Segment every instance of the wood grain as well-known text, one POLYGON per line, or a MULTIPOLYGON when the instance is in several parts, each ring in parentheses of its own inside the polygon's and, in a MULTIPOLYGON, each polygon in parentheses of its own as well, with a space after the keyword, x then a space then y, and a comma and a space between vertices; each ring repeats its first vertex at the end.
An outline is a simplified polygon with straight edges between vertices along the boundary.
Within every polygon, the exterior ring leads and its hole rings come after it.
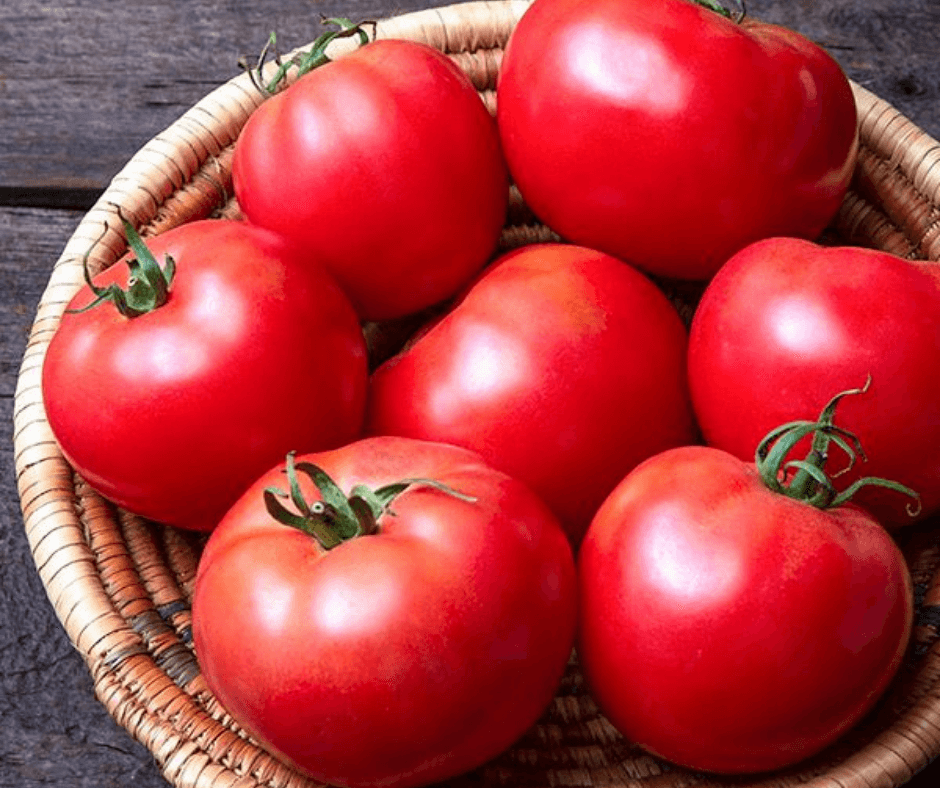
MULTIPOLYGON (((318 35, 320 15, 372 18, 433 6, 433 0, 290 0, 155 2, 144 0, 64 0, 56 4, 5 0, 0 11, 0 205, 44 205, 54 198, 67 207, 85 207, 135 151, 216 85, 238 73, 238 58, 259 52, 271 30, 277 32, 285 49, 305 44, 318 35)), ((853 78, 880 95, 895 98, 899 109, 918 119, 928 132, 940 136, 940 75, 935 54, 940 50, 940 4, 933 0, 796 0, 750 0, 746 6, 751 17, 787 24, 826 46, 853 78)))
POLYGON ((277 32, 285 50, 307 43, 320 33, 320 15, 371 18, 388 15, 392 9, 410 10, 430 6, 429 0, 317 2, 290 0, 247 2, 149 2, 145 0, 68 0, 55 4, 6 0, 0 7, 0 92, 4 106, 0 120, 0 204, 36 204, 51 187, 68 190, 62 196, 79 205, 87 204, 132 154, 215 86, 239 73, 238 58, 258 54, 271 31, 277 32))

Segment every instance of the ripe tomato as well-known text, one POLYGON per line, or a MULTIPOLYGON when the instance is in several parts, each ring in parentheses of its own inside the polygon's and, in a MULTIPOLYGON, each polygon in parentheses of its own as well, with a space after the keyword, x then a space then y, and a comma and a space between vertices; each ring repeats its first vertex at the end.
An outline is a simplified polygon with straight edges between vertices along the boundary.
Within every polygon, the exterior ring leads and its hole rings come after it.
MULTIPOLYGON (((863 385, 870 375, 870 390, 842 405, 841 420, 858 437, 869 460, 836 480, 844 488, 861 473, 893 479, 921 493, 922 516, 940 510, 940 397, 937 392, 936 371, 940 366, 940 283, 931 266, 910 262, 882 252, 848 247, 826 248, 802 240, 778 238, 755 243, 732 258, 707 287, 692 322, 689 349, 689 379, 693 402, 706 442, 744 459, 752 459, 760 438, 774 426, 816 411, 832 391, 863 385)), ((856 497, 885 525, 896 526, 912 521, 903 498, 873 488, 856 497)))
POLYGON ((580 628, 577 646, 586 680, 603 713, 629 739, 658 755, 688 768, 725 773, 766 771, 798 762, 834 741, 870 709, 897 671, 910 638, 913 610, 912 584, 904 558, 888 534, 865 511, 851 504, 825 510, 768 489, 755 466, 712 447, 694 446, 667 451, 643 463, 624 479, 600 508, 579 552, 580 628))
POLYGON ((572 650, 576 615, 575 568, 570 547, 554 516, 526 486, 485 465, 476 454, 456 447, 397 438, 373 438, 329 452, 299 457, 295 469, 309 471, 311 462, 334 481, 318 494, 309 476, 296 476, 303 498, 294 514, 324 506, 342 510, 348 493, 369 498, 361 484, 379 493, 360 533, 327 550, 313 536, 275 520, 265 507, 268 488, 288 489, 283 462, 249 489, 210 537, 199 564, 192 605, 195 649, 208 684, 234 718, 267 747, 316 779, 343 786, 410 786, 430 783, 475 768, 508 747, 535 722, 551 700, 572 650))
POLYGON ((816 238, 838 209, 853 170, 857 151, 856 108, 848 80, 834 60, 821 49, 789 29, 747 20, 739 24, 687 0, 535 0, 512 33, 501 66, 497 90, 497 117, 509 168, 526 201, 538 216, 568 240, 605 251, 655 273, 679 278, 707 280, 730 255, 750 242, 776 234, 816 238))
MULTIPOLYGON (((266 230, 231 221, 205 220, 181 226, 156 237, 148 245, 157 261, 169 255, 177 264, 165 304, 131 318, 106 302, 82 312, 66 312, 50 343, 43 368, 43 396, 49 423, 66 457, 91 486, 130 511, 163 523, 201 530, 211 530, 242 490, 290 449, 325 449, 358 437, 363 417, 367 372, 364 338, 351 305, 333 280, 311 258, 266 230)), ((131 254, 95 278, 96 287, 127 286, 131 254)), ((69 309, 86 308, 95 298, 87 286, 72 299, 69 309)))
POLYGON ((494 250, 505 219, 508 196, 508 178, 496 126, 468 78, 449 58, 429 46, 400 40, 380 40, 311 71, 253 112, 236 143, 232 172, 234 189, 241 209, 250 221, 277 231, 313 250, 345 289, 361 317, 376 320, 409 314, 448 298, 484 265, 494 250))
POLYGON ((524 247, 506 255, 483 274, 448 315, 372 374, 365 429, 368 434, 395 434, 462 445, 480 453, 490 464, 529 484, 556 512, 576 545, 604 497, 631 467, 655 452, 695 440, 685 378, 686 331, 670 302, 643 274, 602 252, 571 246, 547 244, 524 247))

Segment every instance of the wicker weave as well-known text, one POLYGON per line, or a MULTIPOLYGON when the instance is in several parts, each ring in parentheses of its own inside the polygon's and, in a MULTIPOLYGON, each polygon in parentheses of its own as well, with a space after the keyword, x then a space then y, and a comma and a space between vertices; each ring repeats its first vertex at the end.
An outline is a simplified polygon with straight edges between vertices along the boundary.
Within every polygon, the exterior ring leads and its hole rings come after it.
MULTIPOLYGON (((245 74, 216 89, 141 150, 117 176, 74 233, 55 266, 41 300, 19 378, 15 402, 15 446, 18 482, 26 531, 41 579, 68 635, 88 664, 99 698, 115 719, 152 752, 173 785, 206 788, 311 785, 244 737, 207 690, 191 647, 189 600, 201 541, 197 536, 152 524, 113 508, 78 479, 57 448, 45 418, 39 383, 44 353, 68 300, 83 283, 82 258, 91 248, 90 262, 99 268, 112 264, 127 248, 115 218, 118 205, 148 236, 197 217, 238 214, 229 193, 232 146, 244 122, 262 100, 245 74)), ((529 786, 606 784, 663 788, 690 786, 788 786, 807 783, 814 788, 891 788, 902 784, 940 752, 940 665, 932 622, 939 607, 940 529, 929 525, 907 534, 906 548, 916 583, 919 617, 912 649, 892 690, 866 721, 824 754, 791 770, 755 778, 727 780, 674 769, 628 744, 598 712, 573 660, 556 698, 539 723, 511 750, 470 777, 452 782, 529 786)), ((879 247, 910 258, 938 259, 940 248, 940 145, 885 103, 859 86, 854 87, 859 108, 862 146, 856 181, 830 231, 839 242, 879 247)), ((446 51, 467 72, 492 111, 501 48, 529 0, 469 3, 405 15, 378 24, 378 36, 421 40, 446 51)), ((555 237, 548 229, 535 223, 516 194, 501 244, 506 248, 555 237)))

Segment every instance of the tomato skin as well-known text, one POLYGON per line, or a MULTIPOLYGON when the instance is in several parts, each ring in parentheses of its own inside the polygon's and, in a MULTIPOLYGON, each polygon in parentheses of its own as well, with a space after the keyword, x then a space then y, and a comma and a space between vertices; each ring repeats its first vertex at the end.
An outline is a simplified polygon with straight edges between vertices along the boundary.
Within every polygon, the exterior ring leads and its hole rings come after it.
POLYGON ((506 214, 509 182, 495 123, 468 78, 448 57, 428 46, 407 41, 379 40, 312 71, 262 105, 251 115, 237 142, 233 162, 233 185, 240 207, 248 220, 279 232, 315 251, 346 291, 362 318, 377 320, 409 314, 448 298, 483 266, 495 248, 506 214))
MULTIPOLYGON (((135 318, 125 318, 108 302, 81 313, 66 312, 45 356, 42 383, 48 421, 68 461, 93 488, 127 510, 165 524, 209 531, 248 484, 292 448, 329 448, 360 436, 368 374, 365 345, 355 312, 336 284, 315 261, 267 231, 238 222, 207 219, 177 227, 146 242, 161 266, 168 253, 178 266, 166 304, 135 318)), ((94 279, 100 288, 114 282, 126 287, 129 268, 121 260, 94 279)), ((94 299, 87 286, 72 299, 69 309, 81 308, 94 299)))
MULTIPOLYGON (((759 441, 772 427, 797 419, 813 418, 834 392, 863 386, 870 375, 872 384, 866 393, 846 398, 840 409, 840 425, 856 434, 868 459, 834 481, 841 490, 861 475, 886 478, 908 486, 921 494, 921 517, 940 509, 940 405, 934 372, 940 365, 940 282, 930 265, 916 264, 883 252, 850 247, 830 248, 795 239, 778 238, 755 243, 732 258, 707 287, 692 322, 689 346, 689 381, 694 406, 706 443, 751 461, 759 441)), ((869 487, 854 499, 869 508, 884 525, 893 527, 912 522, 905 495, 869 487)))
POLYGON ((849 82, 833 58, 793 31, 753 21, 737 24, 688 0, 535 0, 514 29, 502 61, 497 90, 497 116, 507 162, 523 196, 535 213, 567 240, 606 251, 651 272, 677 278, 707 280, 732 253, 761 238, 781 234, 815 239, 839 208, 857 158, 856 108, 849 82))
POLYGON ((556 512, 576 546, 604 497, 632 466, 662 449, 694 441, 694 428, 685 380, 686 331, 672 305, 646 277, 626 264, 595 250, 557 244, 527 246, 503 256, 476 281, 455 308, 400 354, 379 367, 372 375, 367 405, 366 433, 400 435, 457 444, 479 452, 490 464, 529 484, 556 512))
POLYGON ((648 460, 626 477, 600 509, 579 552, 580 625, 578 650, 587 682, 603 713, 625 736, 662 757, 690 768, 725 773, 761 772, 801 761, 829 744, 860 719, 883 692, 898 669, 910 637, 913 608, 911 579, 902 555, 886 531, 862 510, 851 505, 823 511, 765 489, 754 467, 720 450, 700 446, 675 449, 648 460))
POLYGON ((283 464, 266 475, 239 500, 209 540, 198 567, 193 604, 193 631, 197 655, 207 682, 232 715, 270 749, 317 779, 339 785, 411 786, 429 783, 473 769, 511 745, 547 708, 570 655, 575 632, 576 580, 572 552, 555 518, 528 487, 486 466, 477 455, 456 447, 397 438, 374 438, 308 457, 330 475, 346 493, 359 482, 378 487, 407 477, 431 478, 477 500, 471 503, 425 486, 414 486, 394 500, 376 535, 354 538, 325 553, 304 533, 276 522, 265 512, 261 494, 266 485, 285 486, 283 464))

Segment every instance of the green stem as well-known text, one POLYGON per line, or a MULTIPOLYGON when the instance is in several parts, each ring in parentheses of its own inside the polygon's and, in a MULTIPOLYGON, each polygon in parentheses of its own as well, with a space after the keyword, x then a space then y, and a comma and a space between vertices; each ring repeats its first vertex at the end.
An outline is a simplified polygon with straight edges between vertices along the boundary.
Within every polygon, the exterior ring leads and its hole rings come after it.
POLYGON ((295 452, 287 454, 285 469, 289 488, 286 492, 274 487, 265 488, 263 495, 268 513, 280 523, 294 527, 315 538, 325 550, 329 550, 350 539, 378 532, 378 519, 385 514, 394 515, 391 506, 392 502, 407 489, 417 485, 428 486, 469 503, 476 500, 434 480, 421 478, 407 479, 375 489, 362 485, 354 486, 348 497, 324 470, 312 463, 295 461, 295 452), (315 486, 321 498, 309 503, 301 488, 298 472, 303 473, 315 486), (290 500, 295 511, 287 508, 281 500, 290 500))
MULTIPOLYGON (((806 459, 796 466, 798 469, 789 485, 791 490, 799 497, 812 494, 821 477, 814 470, 823 468, 827 461, 829 445, 835 441, 849 458, 849 468, 853 466, 857 456, 866 459, 860 443, 855 435, 834 426, 835 411, 840 401, 846 396, 865 394, 870 387, 871 381, 870 375, 862 388, 846 390, 838 394, 828 402, 815 425, 810 453, 806 459)), ((839 472, 844 473, 848 467, 839 472)))
POLYGON ((165 304, 169 297, 171 285, 176 272, 176 265, 173 257, 166 255, 163 269, 135 229, 119 211, 119 216, 124 228, 129 247, 134 255, 127 262, 129 270, 128 285, 126 291, 114 282, 104 288, 96 286, 92 280, 88 264, 90 249, 83 259, 83 272, 86 283, 97 298, 83 308, 68 311, 75 313, 85 312, 105 302, 111 302, 122 316, 133 318, 151 312, 165 304))
POLYGON ((309 50, 297 54, 285 63, 276 50, 276 33, 271 33, 254 66, 249 66, 243 58, 239 63, 244 68, 255 87, 267 97, 277 92, 285 83, 290 70, 296 70, 297 78, 331 61, 325 51, 335 39, 358 36, 360 40, 360 46, 369 43, 369 36, 364 27, 371 26, 374 40, 376 23, 372 21, 353 22, 346 18, 331 18, 321 17, 321 25, 336 25, 339 29, 325 32, 314 41, 309 50), (265 84, 262 71, 270 56, 277 67, 274 76, 265 84))
POLYGON ((744 0, 736 0, 735 4, 737 7, 734 13, 717 0, 692 0, 697 4, 715 12, 733 21, 739 25, 746 16, 746 9, 744 0))
POLYGON ((829 401, 816 421, 796 421, 785 424, 771 431, 760 443, 755 454, 755 463, 765 485, 773 491, 822 509, 833 508, 848 502, 860 489, 870 486, 886 488, 911 497, 915 503, 907 506, 910 516, 916 516, 920 511, 920 497, 918 493, 899 483, 877 477, 861 477, 840 493, 831 480, 850 470, 858 459, 867 460, 857 435, 834 424, 835 411, 845 396, 865 394, 872 383, 870 376, 862 388, 843 391, 829 401), (832 474, 826 474, 825 466, 829 459, 829 449, 833 443, 849 458, 847 466, 832 474), (787 460, 794 447, 807 436, 813 436, 810 451, 803 460, 787 460))

